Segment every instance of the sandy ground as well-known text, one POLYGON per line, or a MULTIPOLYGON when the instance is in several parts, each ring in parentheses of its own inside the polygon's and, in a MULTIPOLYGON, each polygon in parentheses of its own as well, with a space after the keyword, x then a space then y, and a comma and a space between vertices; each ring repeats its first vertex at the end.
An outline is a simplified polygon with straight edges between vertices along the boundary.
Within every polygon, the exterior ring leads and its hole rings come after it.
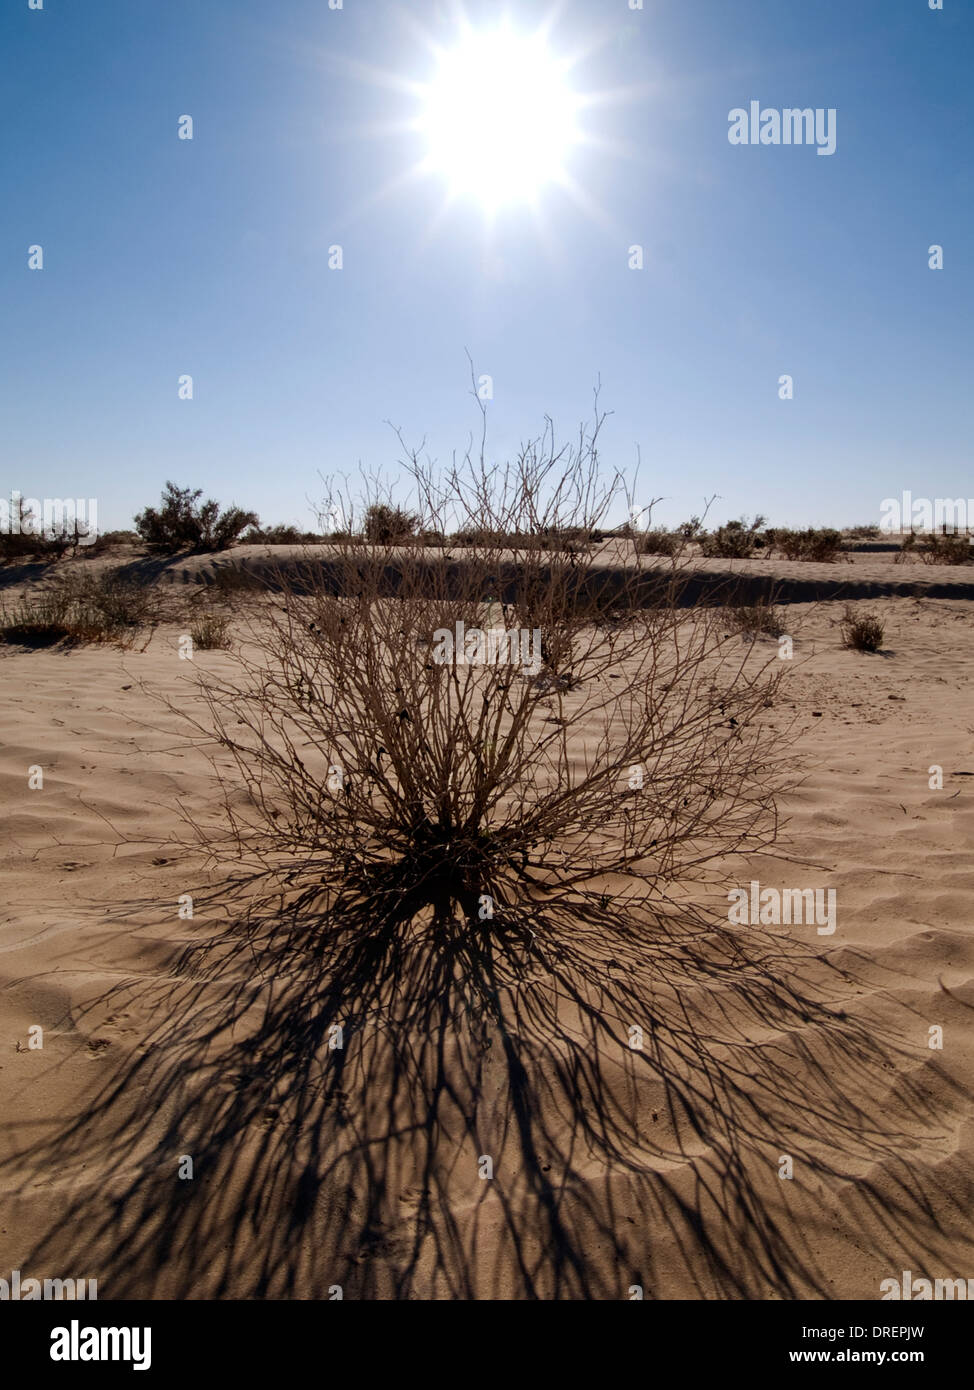
MULTIPOLYGON (((775 855, 728 868, 727 886, 835 888, 837 931, 783 927, 776 1001, 750 1008, 718 979, 679 993, 659 983, 653 1057, 632 1054, 621 1013, 616 1047, 585 1041, 585 1000, 550 1001, 551 979, 530 981, 545 1032, 522 1077, 502 1028, 474 1054, 465 1036, 403 1014, 394 1043, 363 1026, 340 1054, 326 1046, 332 983, 316 976, 263 978, 242 946, 213 973, 197 954, 225 921, 203 898, 207 879, 179 811, 203 816, 216 804, 211 766, 158 696, 188 706, 187 668, 177 657, 178 627, 158 628, 145 651, 0 649, 0 793, 6 830, 0 971, 0 1274, 98 1278, 99 1297, 299 1297, 506 1297, 628 1298, 636 1285, 650 1298, 880 1298, 880 1280, 901 1275, 974 1278, 974 865, 974 626, 967 600, 890 597, 864 603, 888 624, 884 652, 873 656, 841 649, 835 604, 790 606, 796 657, 774 718, 800 717, 796 764, 806 780, 783 804, 788 821, 775 855), (192 920, 178 914, 182 894, 200 898, 192 920), (410 1029, 418 1029, 415 1076, 409 1076, 410 1029), (662 1082, 654 1060, 670 1067, 676 1091, 662 1082)), ((347 987, 368 1019, 374 983, 365 960, 347 987)), ((629 966, 602 951, 601 972, 620 986, 629 966)), ((229 670, 230 654, 197 653, 198 669, 229 670)))

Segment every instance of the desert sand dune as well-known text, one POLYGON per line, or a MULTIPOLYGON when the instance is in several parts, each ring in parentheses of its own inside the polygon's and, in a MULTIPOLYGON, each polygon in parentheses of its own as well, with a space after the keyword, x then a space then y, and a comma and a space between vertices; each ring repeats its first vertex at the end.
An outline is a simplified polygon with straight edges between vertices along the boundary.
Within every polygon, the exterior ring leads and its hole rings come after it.
MULTIPOLYGON (((841 649, 835 604, 785 610, 797 635, 793 670, 768 721, 802 726, 794 757, 804 783, 783 804, 789 821, 774 852, 727 868, 727 884, 835 888, 835 934, 802 924, 747 933, 746 960, 731 968, 704 940, 648 962, 625 934, 578 921, 568 954, 512 983, 497 963, 500 1015, 486 1026, 451 1005, 424 959, 322 940, 312 952, 276 955, 219 942, 232 912, 181 819, 215 810, 211 765, 180 724, 197 670, 230 670, 231 654, 199 651, 193 664, 177 659, 178 626, 159 626, 146 648, 1 649, 0 779, 7 844, 0 958, 1 1267, 36 1274, 98 1278, 99 1297, 326 1297, 338 1285, 346 1297, 627 1297, 635 1284, 650 1298, 878 1298, 880 1281, 907 1269, 963 1278, 974 1269, 974 938, 974 724, 974 628, 964 599, 895 596, 905 568, 858 556, 853 566, 792 566, 815 586, 851 570, 888 626, 881 655, 841 649), (344 1049, 330 1049, 328 1027, 338 1019, 348 1030, 344 1049), (642 1053, 626 1045, 632 1022, 646 1028, 642 1053), (195 897, 193 919, 178 916, 182 894, 195 897), (930 789, 931 766, 943 767, 943 789, 930 789), (28 772, 43 768, 43 788, 28 789, 28 772), (492 1156, 494 1179, 479 1175, 482 1155, 492 1156), (193 1179, 177 1176, 185 1155, 193 1158, 193 1179), (27 1046, 35 1026, 43 1027, 43 1049, 27 1046)), ((965 581, 910 569, 910 583, 961 585, 965 581)))

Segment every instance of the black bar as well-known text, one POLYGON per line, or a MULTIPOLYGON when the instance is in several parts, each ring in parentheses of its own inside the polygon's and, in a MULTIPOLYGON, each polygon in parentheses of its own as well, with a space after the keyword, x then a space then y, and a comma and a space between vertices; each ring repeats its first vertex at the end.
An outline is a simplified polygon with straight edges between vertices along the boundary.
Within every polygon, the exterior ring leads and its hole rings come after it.
MULTIPOLYGON (((148 1368, 135 1372, 137 1386, 153 1378, 171 1385, 188 1373, 247 1374, 249 1384, 262 1371, 290 1376, 302 1366, 319 1368, 322 1380, 361 1374, 371 1382, 387 1363, 390 1375, 403 1376, 422 1345, 424 1361, 439 1346, 444 1358, 434 1377, 437 1382, 470 1375, 469 1360, 451 1369, 450 1358, 464 1346, 477 1346, 477 1363, 486 1369, 491 1348, 516 1376, 540 1362, 546 1382, 560 1365, 577 1378, 583 1373, 576 1357, 608 1358, 602 1373, 635 1362, 649 1373, 671 1367, 683 1377, 714 1370, 732 1378, 759 1369, 781 1374, 803 1365, 827 1374, 836 1366, 870 1366, 921 1373, 953 1369, 969 1345, 971 1322, 967 1309, 954 1303, 917 1302, 777 1303, 630 1302, 551 1305, 543 1314, 536 1303, 484 1305, 346 1302, 25 1302, 0 1304, 0 1330, 5 1365, 16 1366, 18 1377, 42 1374, 41 1384, 70 1383, 78 1377, 133 1376, 136 1355, 145 1360, 144 1328, 150 1328, 148 1368), (128 1344, 130 1360, 52 1360, 52 1349, 102 1351, 101 1328, 139 1329, 139 1339, 128 1344)), ((105 1351, 127 1350, 122 1336, 105 1340, 105 1351)))

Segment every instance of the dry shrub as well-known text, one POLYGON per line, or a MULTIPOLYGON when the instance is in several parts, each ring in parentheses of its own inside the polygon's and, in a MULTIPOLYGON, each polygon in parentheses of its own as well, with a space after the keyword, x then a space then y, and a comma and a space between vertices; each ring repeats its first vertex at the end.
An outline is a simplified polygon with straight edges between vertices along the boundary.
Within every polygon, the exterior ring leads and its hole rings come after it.
POLYGON ((634 533, 634 542, 637 553, 672 557, 678 554, 685 548, 686 538, 679 532, 672 532, 662 528, 652 528, 646 531, 634 533))
POLYGON ((974 545, 971 537, 965 534, 932 533, 924 537, 918 551, 926 564, 964 565, 974 563, 974 545))
MULTIPOLYGON (((210 740, 226 808, 194 826, 222 870, 229 853, 237 871, 195 897, 198 916, 238 911, 226 933, 204 934, 180 966, 176 1009, 168 981, 133 982, 155 1032, 70 1132, 40 1137, 24 1172, 63 1171, 129 1151, 154 1123, 165 1151, 193 1153, 219 1201, 187 1202, 185 1184, 159 1185, 157 1166, 138 1164, 105 1202, 81 1183, 57 1224, 73 1234, 72 1267, 108 1250, 116 1296, 324 1297, 335 1283, 351 1298, 621 1298, 632 1281, 663 1298, 684 1260, 695 1287, 723 1297, 830 1296, 779 1193, 773 1155, 785 1150, 825 1184, 850 1183, 904 1143, 899 1114, 883 1126, 890 1093, 887 1053, 871 1025, 835 1004, 841 972, 792 939, 727 923, 728 854, 767 847, 776 835, 775 794, 785 750, 767 715, 782 664, 724 634, 720 610, 684 608, 680 567, 636 563, 615 571, 566 538, 573 524, 598 531, 617 487, 600 483, 594 447, 598 424, 565 454, 544 435, 501 471, 474 457, 440 477, 407 454, 421 522, 446 535, 561 537, 556 546, 475 544, 459 552, 347 542, 280 579, 282 593, 249 619, 256 639, 218 672, 197 671, 207 706, 190 720, 210 740), (517 626, 525 618, 547 622, 548 655, 535 673, 505 663, 445 663, 444 630, 517 626), (720 887, 713 910, 686 889, 696 879, 720 887), (480 1181, 481 1156, 494 1159, 493 1181, 480 1181), (626 622, 592 621, 618 610, 626 622)), ((911 1041, 899 1090, 910 1107, 911 1041)), ((30 1259, 49 1263, 49 1242, 39 1239, 30 1259)))
POLYGON ((842 553, 842 534, 834 528, 807 528, 803 530, 792 530, 785 528, 777 528, 768 535, 772 546, 787 559, 825 563, 834 563, 842 553))
POLYGON ((365 508, 364 525, 364 538, 370 543, 384 545, 395 543, 415 537, 420 528, 420 518, 400 508, 381 501, 373 501, 365 508))
POLYGON ((755 636, 761 633, 776 638, 787 631, 781 610, 773 603, 759 602, 753 605, 739 606, 730 611, 730 619, 737 631, 746 636, 755 636))
POLYGON ((141 545, 141 539, 137 532, 126 530, 115 530, 104 532, 99 532, 91 544, 81 545, 76 552, 78 557, 84 559, 90 559, 99 558, 114 550, 124 547, 132 547, 141 545))
POLYGON ((145 628, 153 624, 157 615, 157 602, 151 591, 114 569, 100 574, 73 571, 58 575, 44 587, 23 597, 14 605, 4 607, 0 616, 0 635, 8 642, 30 645, 51 645, 60 640, 76 642, 111 642, 123 646, 130 645, 145 628))
POLYGON ((745 518, 731 520, 711 532, 704 532, 700 537, 701 553, 708 558, 751 558, 762 543, 761 531, 765 518, 758 516, 749 524, 745 518))
POLYGON ((263 639, 269 663, 243 660, 244 683, 207 688, 214 724, 254 799, 254 817, 232 800, 227 808, 240 847, 275 881, 285 860, 307 885, 308 905, 340 915, 353 903, 369 901, 377 926, 427 921, 434 932, 478 932, 483 894, 492 899, 493 932, 524 931, 545 906, 565 899, 601 901, 609 874, 616 907, 633 913, 673 880, 733 849, 766 844, 771 826, 772 753, 752 723, 769 699, 774 675, 747 671, 723 657, 716 615, 645 612, 623 626, 563 634, 558 647, 576 643, 571 687, 545 662, 534 675, 507 665, 440 665, 436 633, 488 625, 473 587, 466 602, 415 595, 384 599, 374 589, 375 576, 359 568, 362 596, 321 592, 286 596, 283 614, 271 618, 263 639), (574 746, 574 727, 593 730, 585 752, 574 746))
POLYGON ((228 649, 231 645, 229 635, 229 619, 225 616, 210 612, 201 614, 190 627, 190 634, 194 647, 201 650, 228 649))
POLYGON ((271 527, 252 526, 241 536, 241 542, 246 545, 255 544, 278 545, 301 545, 322 544, 327 537, 317 532, 303 531, 291 524, 279 524, 271 527))
POLYGON ((885 629, 884 624, 876 614, 856 613, 852 608, 847 606, 845 614, 840 623, 843 647, 868 652, 877 652, 881 650, 885 629))
POLYGON ((377 930, 409 931, 422 922, 436 936, 525 933, 553 905, 601 903, 607 894, 636 927, 674 879, 699 872, 729 851, 768 844, 774 833, 773 793, 779 752, 758 719, 771 700, 779 672, 728 648, 720 612, 680 609, 681 567, 657 575, 655 600, 646 608, 641 565, 605 569, 576 540, 598 529, 620 495, 620 476, 604 479, 597 460, 598 404, 593 430, 572 446, 556 447, 550 425, 503 469, 471 454, 441 475, 409 450, 403 465, 414 486, 417 525, 477 536, 457 554, 371 546, 353 536, 331 547, 331 558, 282 580, 283 602, 263 619, 259 657, 240 657, 240 679, 205 686, 213 728, 250 792, 250 811, 234 793, 226 799, 234 845, 259 879, 289 883, 317 911, 341 916, 354 904, 368 903, 377 930), (516 659, 508 636, 501 638, 501 661, 470 647, 470 664, 443 659, 460 623, 466 631, 519 633, 516 659), (545 536, 548 545, 507 549, 489 537, 545 536))
POLYGON ((48 564, 63 557, 69 549, 76 555, 81 548, 83 554, 89 549, 93 539, 85 522, 73 516, 73 508, 67 505, 60 515, 39 514, 27 505, 27 501, 21 496, 15 503, 12 496, 12 514, 7 519, 7 524, 0 534, 0 564, 12 561, 31 563, 48 564))

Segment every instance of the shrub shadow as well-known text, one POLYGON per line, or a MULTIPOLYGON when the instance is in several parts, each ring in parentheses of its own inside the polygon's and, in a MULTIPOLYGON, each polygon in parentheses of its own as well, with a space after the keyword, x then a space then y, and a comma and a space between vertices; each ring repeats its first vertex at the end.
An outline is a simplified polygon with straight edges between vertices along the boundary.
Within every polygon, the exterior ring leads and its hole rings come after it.
POLYGON ((957 1250, 919 1146, 941 1120, 910 1075, 918 1054, 853 1017, 834 1001, 855 986, 849 967, 833 967, 789 938, 753 931, 733 934, 685 908, 638 921, 586 899, 513 925, 449 922, 421 930, 412 922, 378 918, 369 901, 338 903, 325 912, 305 898, 186 950, 166 982, 128 984, 111 995, 159 1021, 139 1051, 58 1135, 34 1141, 3 1165, 25 1191, 40 1172, 78 1178, 72 1197, 36 1240, 28 1267, 79 1269, 99 1278, 100 1297, 329 1298, 339 1286, 345 1298, 627 1298, 637 1284, 648 1298, 829 1298, 837 1295, 791 1192, 845 1192, 862 1250, 878 1223, 884 1269, 957 1250), (795 1183, 779 1181, 783 1154, 793 1158, 795 1183), (192 1157, 193 1180, 177 1177, 184 1156, 192 1157))

